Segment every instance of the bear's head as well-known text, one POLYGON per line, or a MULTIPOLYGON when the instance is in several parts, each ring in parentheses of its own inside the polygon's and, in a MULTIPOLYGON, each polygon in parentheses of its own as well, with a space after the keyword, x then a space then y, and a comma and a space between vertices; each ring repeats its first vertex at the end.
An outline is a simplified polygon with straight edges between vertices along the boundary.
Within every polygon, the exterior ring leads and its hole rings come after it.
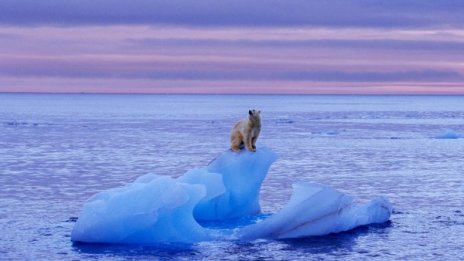
POLYGON ((258 125, 262 124, 261 123, 261 119, 260 112, 261 111, 257 110, 252 109, 254 110, 249 110, 249 120, 254 123, 258 125))

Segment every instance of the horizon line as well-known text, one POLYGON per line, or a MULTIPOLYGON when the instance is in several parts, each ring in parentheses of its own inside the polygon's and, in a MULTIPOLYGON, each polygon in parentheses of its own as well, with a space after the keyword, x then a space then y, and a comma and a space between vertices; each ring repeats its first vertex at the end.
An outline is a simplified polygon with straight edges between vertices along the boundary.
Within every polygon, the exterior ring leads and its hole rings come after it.
POLYGON ((207 92, 203 93, 193 92, 58 92, 36 91, 0 91, 0 94, 57 94, 92 95, 106 95, 104 94, 111 95, 250 95, 250 96, 254 95, 259 96, 259 95, 268 96, 277 96, 281 95, 286 96, 304 95, 311 96, 464 96, 464 92, 462 93, 276 93, 264 93, 266 92, 258 93, 239 93, 229 92, 223 93, 207 92))

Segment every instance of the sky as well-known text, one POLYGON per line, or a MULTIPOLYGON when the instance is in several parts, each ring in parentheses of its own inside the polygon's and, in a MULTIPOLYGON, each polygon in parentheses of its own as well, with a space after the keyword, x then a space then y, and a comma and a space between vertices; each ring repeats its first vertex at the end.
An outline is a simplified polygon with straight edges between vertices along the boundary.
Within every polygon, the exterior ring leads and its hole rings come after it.
POLYGON ((157 93, 205 93, 322 94, 464 94, 464 0, 322 0, 318 1, 300 0, 204 0, 133 0, 129 1, 107 0, 2 0, 0 4, 0 92, 157 93))

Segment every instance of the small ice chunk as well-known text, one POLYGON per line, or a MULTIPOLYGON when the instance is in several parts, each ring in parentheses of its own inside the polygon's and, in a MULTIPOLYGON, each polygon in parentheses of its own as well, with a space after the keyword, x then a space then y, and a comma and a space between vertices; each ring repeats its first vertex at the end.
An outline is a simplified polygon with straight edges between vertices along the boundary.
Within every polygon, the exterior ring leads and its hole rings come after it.
POLYGON ((451 129, 449 129, 436 136, 437 139, 455 139, 462 138, 464 135, 462 135, 451 129))

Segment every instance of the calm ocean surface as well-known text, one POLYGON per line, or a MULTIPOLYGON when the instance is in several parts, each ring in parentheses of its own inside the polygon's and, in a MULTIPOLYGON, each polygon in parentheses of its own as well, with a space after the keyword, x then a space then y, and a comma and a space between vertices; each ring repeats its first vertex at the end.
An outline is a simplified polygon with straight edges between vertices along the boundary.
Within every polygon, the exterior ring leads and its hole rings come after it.
POLYGON ((124 260, 131 259, 238 260, 251 259, 274 260, 377 260, 463 260, 464 238, 464 96, 316 96, 178 95, 0 94, 0 260, 124 260), (228 148, 229 132, 234 122, 245 117, 251 107, 262 110, 263 128, 258 144, 265 144, 278 154, 279 158, 272 166, 262 188, 261 201, 263 213, 277 212, 289 200, 292 183, 304 180, 327 184, 365 201, 377 195, 387 196, 396 208, 389 223, 356 229, 350 232, 322 237, 285 241, 261 241, 242 243, 225 241, 200 243, 190 246, 136 247, 73 244, 70 239, 71 230, 85 200, 97 192, 126 184, 142 174, 153 173, 178 177, 191 168, 205 166, 222 151, 228 148), (463 136, 457 139, 441 139, 435 138, 449 129, 463 136))

